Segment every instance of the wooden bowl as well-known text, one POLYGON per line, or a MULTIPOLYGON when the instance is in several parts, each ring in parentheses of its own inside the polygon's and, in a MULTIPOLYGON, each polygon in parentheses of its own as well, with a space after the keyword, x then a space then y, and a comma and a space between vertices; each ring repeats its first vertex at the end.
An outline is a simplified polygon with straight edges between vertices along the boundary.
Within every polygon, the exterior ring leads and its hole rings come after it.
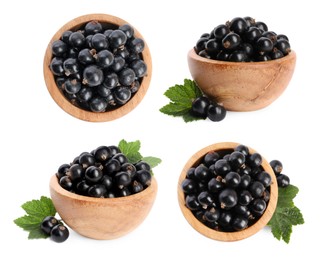
POLYGON ((117 198, 95 198, 74 194, 62 188, 58 183, 57 177, 53 175, 50 181, 50 194, 55 207, 61 218, 71 229, 84 236, 95 239, 104 240, 114 239, 125 235, 137 228, 144 220, 147 216, 151 209, 155 200, 158 186, 154 176, 150 186, 141 192, 130 196, 117 198))
MULTIPOLYGON (((54 41, 60 39, 62 33, 68 30, 76 30, 89 21, 96 20, 104 24, 108 23, 120 26, 124 24, 129 24, 125 20, 108 14, 88 14, 76 18, 63 25, 55 34, 50 41, 48 45, 45 53, 43 65, 44 79, 49 92, 54 100, 64 111, 73 116, 82 120, 93 122, 101 122, 110 121, 124 116, 132 110, 141 102, 147 91, 149 86, 152 74, 152 64, 150 52, 146 40, 144 50, 141 55, 143 60, 147 64, 148 72, 143 78, 139 89, 127 103, 116 109, 105 112, 97 113, 85 110, 74 105, 64 96, 55 83, 54 77, 49 67, 52 57, 52 53, 51 46, 54 41)), ((143 38, 139 31, 132 25, 134 29, 134 35, 139 38, 143 38)))
MULTIPOLYGON (((276 178, 274 173, 271 167, 267 161, 262 156, 262 167, 271 175, 272 179, 272 183, 270 186, 270 199, 267 206, 266 210, 257 222, 243 230, 234 232, 229 232, 217 231, 208 227, 198 220, 192 213, 190 209, 185 206, 185 197, 183 192, 181 186, 182 181, 186 178, 186 174, 189 168, 193 167, 199 164, 200 162, 207 153, 211 151, 222 151, 226 153, 232 152, 235 147, 239 145, 238 143, 230 142, 223 142, 221 143, 217 143, 206 147, 202 149, 196 153, 189 159, 185 165, 179 178, 177 190, 178 192, 178 199, 180 208, 185 218, 192 227, 197 231, 203 235, 207 237, 215 240, 224 241, 236 241, 244 239, 251 236, 256 233, 264 227, 265 227, 271 218, 276 208, 278 196, 278 188, 276 178)), ((257 152, 249 147, 250 154, 251 153, 257 152)))
POLYGON ((282 58, 274 60, 261 62, 230 62, 213 60, 201 57, 193 49, 188 52, 188 65, 192 78, 204 93, 206 95, 218 103, 222 103, 227 110, 234 111, 254 111, 265 107, 269 105, 279 97, 284 91, 288 85, 292 77, 295 68, 296 60, 296 54, 293 50, 286 56, 282 58))

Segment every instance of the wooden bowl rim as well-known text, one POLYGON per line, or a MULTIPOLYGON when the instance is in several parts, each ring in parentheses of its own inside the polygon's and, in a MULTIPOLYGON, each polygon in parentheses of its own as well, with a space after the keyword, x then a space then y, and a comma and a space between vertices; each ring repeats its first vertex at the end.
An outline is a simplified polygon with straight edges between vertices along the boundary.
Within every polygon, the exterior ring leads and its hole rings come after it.
POLYGON ((97 198, 85 196, 73 193, 64 189, 59 185, 58 180, 55 174, 51 177, 49 185, 52 190, 58 194, 62 196, 71 200, 86 202, 96 204, 104 204, 108 205, 115 204, 119 204, 127 202, 136 200, 140 200, 146 197, 149 197, 151 193, 156 193, 158 188, 158 185, 155 177, 153 175, 152 177, 151 184, 147 188, 142 191, 141 192, 124 197, 108 198, 97 198))
POLYGON ((285 62, 288 60, 295 60, 296 58, 296 52, 293 50, 287 55, 279 59, 271 60, 267 61, 249 62, 233 62, 217 60, 210 59, 200 56, 196 53, 194 49, 190 49, 188 53, 188 57, 189 59, 197 61, 203 63, 218 65, 225 65, 233 67, 237 67, 241 68, 244 67, 248 68, 251 67, 272 66, 275 64, 277 64, 285 62))
MULTIPOLYGON (((219 142, 221 143, 216 143, 203 148, 197 152, 188 160, 183 169, 180 175, 177 188, 179 205, 182 212, 184 216, 190 225, 197 231, 203 235, 209 238, 220 241, 236 241, 244 239, 253 235, 266 226, 275 211, 277 203, 278 197, 278 188, 277 184, 276 177, 271 167, 262 155, 262 167, 271 175, 272 179, 272 183, 270 187, 270 199, 268 203, 267 207, 264 213, 257 222, 245 229, 240 231, 233 232, 229 232, 217 231, 208 227, 199 221, 185 205, 184 194, 181 187, 181 182, 185 179, 187 170, 195 165, 198 161, 202 159, 205 154, 210 151, 230 150, 239 145, 239 143, 233 142, 219 142)), ((250 153, 258 152, 252 148, 248 146, 250 153)))
POLYGON ((51 46, 52 42, 60 38, 63 32, 82 25, 89 21, 96 20, 102 23, 109 23, 117 25, 130 24, 130 23, 116 16, 102 13, 94 13, 80 16, 73 19, 64 24, 54 35, 51 39, 46 49, 44 57, 43 66, 44 80, 48 90, 54 101, 67 113, 74 117, 85 121, 96 122, 102 122, 111 121, 121 117, 127 114, 131 111, 141 102, 149 87, 152 75, 152 61, 149 47, 145 39, 135 26, 133 26, 135 36, 144 39, 145 47, 141 54, 148 67, 147 75, 143 77, 139 90, 134 95, 127 103, 113 110, 98 113, 85 110, 74 105, 60 92, 54 80, 54 76, 49 68, 49 66, 52 56, 51 46))

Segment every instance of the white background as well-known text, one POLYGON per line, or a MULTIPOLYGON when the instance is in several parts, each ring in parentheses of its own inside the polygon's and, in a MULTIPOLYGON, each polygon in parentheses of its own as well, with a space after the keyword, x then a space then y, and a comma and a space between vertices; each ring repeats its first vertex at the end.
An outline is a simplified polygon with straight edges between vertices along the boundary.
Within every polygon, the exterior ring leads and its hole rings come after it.
POLYGON ((326 239, 329 232, 328 186, 329 182, 329 95, 329 20, 325 1, 271 1, 171 1, 135 1, 131 0, 119 1, 79 1, 75 0, 39 1, 11 0, 1 4, 0 13, 1 39, 0 44, 1 56, 1 99, 0 103, 1 123, 1 156, 0 217, 2 225, 0 239, 0 259, 13 259, 92 259, 184 259, 224 259, 228 257, 236 259, 283 259, 328 255, 326 239), (48 180, 60 164, 68 162, 82 151, 91 150, 100 145, 117 144, 122 139, 129 141, 141 140, 141 154, 160 157, 164 162, 154 170, 159 186, 158 195, 152 210, 143 224, 131 233, 119 239, 108 241, 98 241, 82 237, 73 232, 65 243, 57 244, 49 240, 27 240, 27 233, 16 226, 12 221, 25 213, 20 207, 25 201, 38 198, 42 195, 49 196, 48 180), (237 242, 220 242, 209 239, 201 235, 190 226, 181 213, 177 200, 177 181, 183 167, 190 156, 205 146, 221 141, 234 141, 253 147, 268 160, 279 159, 284 163, 284 172, 290 176, 292 183, 301 189, 294 202, 304 214, 306 224, 294 227, 290 244, 275 240, 267 227, 250 238, 237 242), (289 35, 292 48, 297 52, 297 66, 291 82, 284 94, 270 106, 262 110, 242 113, 229 112, 223 122, 200 121, 186 124, 181 118, 174 118, 161 114, 158 109, 169 101, 163 94, 171 85, 183 83, 184 78, 190 78, 186 56, 200 35, 236 16, 251 16, 268 24, 270 30, 289 35), (105 13, 117 16, 129 22, 140 31, 149 45, 153 61, 153 74, 150 87, 145 97, 138 107, 126 116, 111 122, 93 123, 82 121, 71 116, 58 107, 49 94, 44 82, 42 69, 44 52, 50 39, 63 24, 76 17, 89 13, 105 13))

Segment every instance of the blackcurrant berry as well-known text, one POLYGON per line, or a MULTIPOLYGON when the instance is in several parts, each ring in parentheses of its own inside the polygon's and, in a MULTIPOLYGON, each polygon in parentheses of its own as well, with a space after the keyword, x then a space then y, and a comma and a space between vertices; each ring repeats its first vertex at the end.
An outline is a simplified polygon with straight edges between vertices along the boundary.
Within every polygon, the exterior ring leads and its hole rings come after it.
POLYGON ((110 35, 108 38, 109 40, 110 46, 112 49, 116 49, 122 47, 120 46, 124 46, 127 40, 127 35, 121 30, 114 30, 110 35))
POLYGON ((222 40, 222 44, 223 48, 227 49, 232 50, 238 47, 241 41, 241 39, 239 35, 233 32, 229 32, 222 40))
POLYGON ((266 202, 262 199, 260 198, 256 198, 258 199, 254 199, 251 204, 251 212, 255 215, 259 216, 263 214, 267 206, 266 202))
POLYGON ((275 175, 279 175, 282 172, 283 168, 283 164, 278 160, 273 160, 269 163, 271 167, 275 174, 275 175))
POLYGON ((252 154, 248 157, 248 161, 249 165, 251 168, 255 168, 259 167, 262 163, 262 156, 258 153, 254 153, 252 154))
POLYGON ((104 162, 108 160, 111 156, 109 147, 105 146, 100 146, 96 148, 94 152, 94 157, 96 161, 100 162, 104 162))
POLYGON ((72 31, 68 30, 66 32, 65 30, 62 34, 60 39, 67 44, 69 44, 69 38, 72 33, 72 31))
POLYGON ((103 29, 102 24, 95 20, 93 20, 91 21, 86 23, 85 27, 84 28, 84 34, 87 35, 91 35, 91 34, 93 35, 97 33, 101 33, 103 29))
POLYGON ((117 172, 121 169, 121 165, 119 161, 115 159, 111 158, 113 159, 108 160, 104 165, 104 166, 103 170, 105 174, 107 174, 112 175, 112 174, 117 172))
POLYGON ((83 79, 82 83, 92 87, 99 85, 103 82, 104 77, 103 72, 98 66, 94 65, 90 65, 86 67, 85 68, 83 72, 83 79))
POLYGON ((253 199, 251 194, 248 190, 244 190, 240 192, 238 196, 238 203, 241 205, 247 206, 252 200, 253 199))
POLYGON ((250 43, 254 43, 256 40, 260 38, 262 34, 259 28, 253 26, 251 27, 244 33, 244 37, 245 41, 246 41, 250 43))
POLYGON ((102 179, 101 180, 101 184, 105 186, 104 187, 109 191, 113 186, 113 182, 114 184, 112 177, 111 177, 107 175, 103 175, 102 179))
POLYGON ((117 104, 118 104, 122 105, 127 103, 130 99, 132 95, 130 90, 129 87, 125 86, 121 86, 116 88, 115 88, 113 92, 114 98, 117 104))
POLYGON ((189 179, 184 179, 181 184, 181 187, 184 193, 187 194, 194 194, 197 190, 197 186, 195 182, 193 180, 189 179))
POLYGON ((91 186, 88 190, 88 196, 92 197, 101 198, 105 196, 106 192, 107 191, 105 186, 102 184, 95 184, 91 186))
POLYGON ((210 179, 210 181, 208 183, 208 190, 213 193, 219 193, 224 187, 224 183, 222 182, 222 178, 221 176, 217 176, 217 177, 210 179))
POLYGON ((58 169, 56 173, 57 179, 60 180, 61 178, 61 177, 65 176, 70 167, 70 165, 68 164, 62 164, 58 169))
POLYGON ((236 146, 234 150, 235 151, 241 152, 244 156, 248 156, 249 154, 249 148, 246 146, 241 144, 237 146, 236 146))
POLYGON ((85 177, 87 181, 91 183, 95 183, 99 182, 102 178, 103 177, 103 173, 98 167, 94 166, 90 166, 86 169, 85 173, 85 177))
POLYGON ((136 170, 145 170, 149 171, 151 170, 151 166, 146 162, 144 161, 140 161, 136 163, 135 166, 136 170))
POLYGON ((81 90, 81 86, 82 87, 80 82, 79 81, 75 79, 69 79, 71 78, 67 79, 64 83, 64 87, 65 91, 69 94, 76 94, 81 90))
POLYGON ((209 55, 213 56, 215 55, 220 51, 221 45, 217 39, 211 39, 207 41, 205 45, 205 50, 209 55))
POLYGON ((224 211, 220 211, 219 220, 218 218, 219 224, 223 227, 228 227, 232 221, 233 215, 231 212, 232 211, 222 210, 224 211))
POLYGON ((116 55, 115 54, 114 60, 111 66, 110 67, 112 71, 117 72, 121 71, 124 67, 126 64, 126 63, 125 59, 120 56, 116 55))
POLYGON ((64 75, 63 60, 60 58, 55 57, 51 60, 50 65, 50 69, 54 75, 59 76, 60 76, 64 75))
POLYGON ((231 20, 229 24, 229 29, 234 32, 240 35, 241 34, 242 34, 248 29, 248 25, 247 21, 243 18, 239 17, 236 17, 231 20))
POLYGON ((205 211, 204 216, 205 219, 209 222, 214 222, 218 220, 220 216, 220 212, 218 208, 213 207, 209 210, 205 211))
POLYGON ((60 186, 66 190, 71 191, 72 187, 73 187, 73 183, 69 176, 63 176, 59 181, 60 186))
POLYGON ((118 190, 117 192, 117 196, 120 197, 125 197, 131 195, 131 192, 128 187, 123 187, 123 188, 118 190))
POLYGON ((112 159, 115 159, 119 161, 121 165, 127 162, 128 162, 128 160, 126 156, 124 154, 120 152, 116 153, 115 155, 113 155, 112 159))
POLYGON ((268 27, 265 23, 261 21, 257 21, 256 23, 255 21, 255 26, 263 31, 268 31, 268 27))
POLYGON ((45 233, 45 234, 50 235, 51 231, 55 226, 59 224, 59 221, 53 216, 46 216, 42 221, 40 225, 41 230, 45 233))
POLYGON ((254 198, 260 198, 265 190, 265 189, 264 185, 260 182, 259 181, 255 181, 249 186, 249 190, 251 194, 254 198))
POLYGON ((95 159, 93 155, 89 153, 85 152, 87 153, 82 153, 79 157, 79 163, 82 167, 83 168, 85 169, 95 164, 95 159))
POLYGON ((291 50, 290 43, 286 40, 282 38, 278 40, 275 46, 277 49, 283 53, 283 55, 287 55, 291 50))
POLYGON ((88 191, 90 187, 90 186, 87 182, 86 180, 81 180, 83 181, 78 182, 76 186, 76 190, 78 194, 84 195, 88 195, 88 191))
POLYGON ((129 86, 134 82, 136 75, 133 69, 129 68, 125 68, 121 70, 118 75, 119 83, 124 86, 129 86))
POLYGON ((225 35, 227 35, 230 31, 228 27, 229 26, 223 25, 225 24, 222 24, 218 25, 218 26, 214 28, 213 33, 214 37, 218 40, 221 41, 225 35))
POLYGON ((229 157, 229 162, 233 170, 238 169, 243 166, 245 162, 245 158, 244 154, 238 151, 235 151, 231 153, 229 157))
POLYGON ((96 54, 94 56, 96 63, 99 67, 103 69, 108 68, 111 66, 114 61, 114 56, 109 50, 105 49, 100 51, 96 54))
POLYGON ((233 218, 232 223, 232 228, 237 231, 239 231, 245 229, 248 225, 248 219, 242 216, 237 216, 233 218))
POLYGON ((147 73, 147 67, 146 63, 142 60, 140 59, 136 59, 130 63, 130 68, 134 70, 135 76, 139 78, 145 76, 147 73))
POLYGON ((141 192, 144 188, 142 184, 140 182, 136 181, 134 181, 132 185, 132 193, 135 193, 133 194, 141 192))
POLYGON ((256 42, 255 47, 258 52, 262 54, 262 53, 266 53, 272 51, 273 47, 273 43, 269 38, 265 37, 260 37, 256 42))
POLYGON ((231 167, 228 161, 224 159, 219 159, 221 160, 216 161, 215 166, 215 171, 217 175, 224 177, 227 173, 231 171, 231 167))
POLYGON ((201 164, 198 166, 197 166, 194 172, 195 177, 201 182, 206 183, 212 178, 212 174, 209 169, 205 165, 201 164))
POLYGON ((80 90, 76 95, 79 101, 84 102, 88 102, 93 96, 93 91, 90 87, 86 87, 82 86, 80 90))
POLYGON ((119 85, 119 81, 117 73, 112 72, 110 73, 109 73, 104 76, 103 85, 108 88, 111 89, 113 89, 119 85))
POLYGON ((92 97, 89 102, 89 107, 91 111, 96 112, 103 112, 105 111, 107 107, 107 103, 105 99, 101 97, 95 96, 96 97, 92 97))
POLYGON ((143 49, 144 51, 145 45, 144 41, 140 38, 136 38, 132 40, 131 40, 128 45, 128 48, 130 52, 138 53, 142 53, 143 49))
POLYGON ((201 37, 196 43, 196 45, 194 47, 195 52, 198 54, 202 51, 206 49, 205 48, 206 43, 209 39, 205 37, 201 37))
POLYGON ((201 208, 201 206, 197 199, 198 198, 194 195, 187 195, 185 199, 185 205, 191 210, 197 210, 201 208))
POLYGON ((97 33, 93 35, 91 39, 91 43, 92 47, 98 51, 107 49, 109 47, 109 43, 107 37, 102 33, 97 33))
POLYGON ((81 31, 75 31, 77 32, 72 32, 69 37, 69 44, 73 47, 78 48, 76 49, 81 49, 85 44, 85 37, 81 31))
POLYGON ((215 163, 220 157, 218 153, 214 151, 211 151, 209 152, 204 156, 203 161, 205 165, 209 167, 211 165, 215 163))
POLYGON ((50 235, 51 239, 56 242, 59 243, 63 242, 67 240, 69 236, 69 231, 67 227, 66 228, 63 224, 59 224, 52 228, 50 235))
POLYGON ((68 172, 67 171, 67 176, 69 176, 72 182, 76 182, 81 180, 84 176, 84 171, 83 167, 79 164, 72 164, 70 168, 68 172))
POLYGON ((198 195, 197 199, 198 201, 205 210, 208 206, 210 206, 214 201, 214 200, 211 194, 207 191, 203 191, 198 195))
POLYGON ((198 97, 192 102, 192 106, 191 110, 192 114, 199 117, 205 118, 207 117, 207 113, 208 107, 210 104, 210 102, 208 98, 204 96, 200 96, 202 97, 198 97))
POLYGON ((290 180, 288 176, 282 173, 281 173, 276 177, 277 181, 278 187, 284 188, 288 186, 290 184, 290 180))
POLYGON ((135 166, 131 163, 127 162, 121 165, 121 171, 124 171, 127 172, 130 176, 132 180, 135 176, 137 171, 135 166))
POLYGON ((218 122, 223 120, 226 116, 226 110, 223 106, 216 104, 210 104, 208 107, 207 112, 207 116, 211 121, 218 122))
POLYGON ((126 24, 119 26, 119 28, 118 29, 122 31, 126 34, 126 36, 128 39, 133 37, 134 33, 134 30, 132 26, 128 24, 126 24))
POLYGON ((251 176, 247 174, 245 174, 241 176, 241 180, 239 186, 240 187, 238 188, 245 189, 250 185, 251 181, 251 176))
POLYGON ((270 186, 272 182, 272 178, 271 178, 270 174, 265 171, 261 171, 260 173, 256 175, 256 180, 262 183, 266 188, 270 186))
POLYGON ((52 46, 52 51, 53 55, 54 55, 58 57, 64 56, 64 53, 65 55, 68 49, 68 48, 67 44, 63 41, 61 40, 57 40, 53 42, 51 48, 52 46))
POLYGON ((227 173, 224 179, 224 181, 227 187, 234 188, 238 187, 240 185, 241 179, 240 175, 236 172, 230 171, 232 172, 227 173))
POLYGON ((230 188, 225 188, 227 189, 222 190, 219 195, 219 199, 220 205, 221 208, 226 209, 234 207, 237 203, 238 200, 236 191, 235 190, 230 188))
POLYGON ((144 170, 140 170, 136 172, 136 177, 139 182, 145 187, 150 185, 151 184, 152 176, 150 172, 151 171, 144 170))
POLYGON ((237 62, 243 62, 247 60, 248 56, 245 51, 241 50, 237 50, 233 52, 229 55, 228 61, 237 62))

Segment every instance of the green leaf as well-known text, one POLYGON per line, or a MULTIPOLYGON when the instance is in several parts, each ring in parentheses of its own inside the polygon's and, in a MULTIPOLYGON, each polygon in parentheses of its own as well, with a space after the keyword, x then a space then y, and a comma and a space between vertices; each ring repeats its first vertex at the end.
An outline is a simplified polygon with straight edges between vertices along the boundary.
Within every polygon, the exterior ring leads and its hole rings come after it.
POLYGON ((279 188, 278 195, 278 201, 275 212, 270 220, 267 225, 271 227, 271 231, 274 237, 279 240, 283 239, 284 242, 289 243, 292 230, 292 226, 302 224, 304 224, 304 219, 302 214, 300 210, 294 204, 293 200, 296 196, 299 190, 296 186, 290 185, 285 188, 279 188))
POLYGON ((32 216, 37 217, 41 220, 46 216, 53 216, 56 214, 56 210, 53 204, 51 199, 44 196, 43 196, 39 199, 41 200, 32 200, 25 203, 21 206, 26 212, 27 214, 32 216))
POLYGON ((135 163, 141 160, 142 156, 139 151, 141 146, 140 141, 128 142, 124 140, 121 140, 118 146, 122 153, 125 154, 127 158, 130 163, 135 163))
POLYGON ((40 225, 43 219, 47 216, 55 216, 56 210, 51 199, 45 196, 41 196, 40 200, 32 200, 25 203, 21 206, 27 214, 14 220, 15 224, 20 227, 24 230, 29 232, 28 238, 31 239, 42 238, 46 238, 50 236, 45 234, 44 234, 40 228, 40 225))
POLYGON ((204 118, 198 118, 190 114, 190 112, 192 105, 193 100, 203 95, 203 94, 194 81, 189 79, 185 79, 183 85, 178 84, 171 87, 165 91, 164 95, 170 99, 170 102, 161 108, 160 107, 160 112, 168 115, 175 116, 182 116, 184 121, 187 122, 203 119, 204 118))
POLYGON ((152 168, 153 168, 160 164, 161 163, 161 159, 156 157, 148 156, 146 157, 144 157, 140 160, 147 162, 151 167, 152 168))
POLYGON ((188 114, 189 114, 189 110, 191 109, 191 104, 187 105, 188 104, 176 103, 170 102, 170 103, 164 106, 160 109, 160 113, 161 112, 168 115, 177 116, 182 116, 188 114))
POLYGON ((121 140, 118 146, 122 153, 125 154, 129 161, 130 162, 134 164, 142 160, 147 162, 150 166, 152 168, 156 167, 160 162, 161 164, 161 159, 160 159, 156 157, 149 156, 147 157, 143 157, 140 153, 141 144, 139 140, 132 142, 128 142, 125 140, 121 140))

